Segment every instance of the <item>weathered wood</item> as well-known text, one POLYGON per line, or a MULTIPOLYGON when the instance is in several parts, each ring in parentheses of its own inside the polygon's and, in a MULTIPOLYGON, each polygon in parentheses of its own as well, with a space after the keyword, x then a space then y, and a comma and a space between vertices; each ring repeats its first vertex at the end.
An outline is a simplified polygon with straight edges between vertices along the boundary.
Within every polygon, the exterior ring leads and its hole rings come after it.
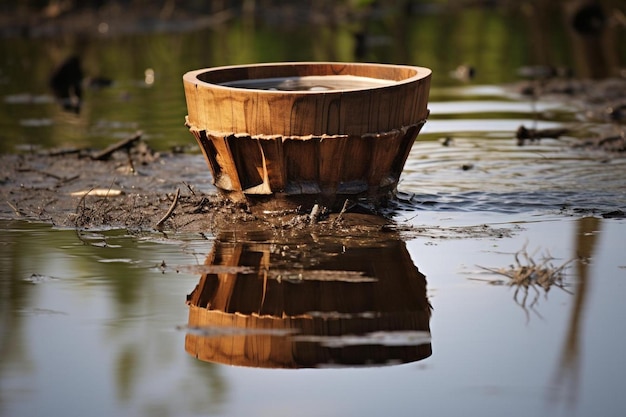
POLYGON ((290 63, 286 64, 263 64, 203 69, 189 72, 183 76, 190 124, 208 131, 227 133, 245 133, 252 136, 261 135, 299 136, 316 135, 357 135, 387 131, 412 124, 427 117, 427 103, 431 71, 425 68, 393 65, 350 63, 344 64, 321 63, 290 63), (231 81, 264 78, 315 76, 314 75, 346 75, 393 81, 393 84, 353 90, 307 91, 272 91, 226 87, 218 84, 231 81))
POLYGON ((428 115, 428 99, 431 71, 427 68, 381 64, 343 63, 305 63, 264 64, 224 67, 191 71, 183 76, 188 113, 186 122, 201 147, 218 188, 239 199, 255 196, 307 196, 296 203, 343 204, 345 197, 378 199, 394 190, 413 142, 428 115), (317 90, 264 90, 254 86, 269 83, 266 79, 286 78, 293 84, 309 82, 315 75, 325 89, 334 82, 344 82, 351 86, 317 90), (253 87, 241 87, 246 80, 253 87))

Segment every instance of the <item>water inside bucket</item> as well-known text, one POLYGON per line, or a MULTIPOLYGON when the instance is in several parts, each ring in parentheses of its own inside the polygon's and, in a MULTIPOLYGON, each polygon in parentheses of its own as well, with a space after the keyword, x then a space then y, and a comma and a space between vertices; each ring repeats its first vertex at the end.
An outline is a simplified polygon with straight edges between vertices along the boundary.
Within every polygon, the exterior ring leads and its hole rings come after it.
POLYGON ((273 78, 249 79, 231 81, 219 84, 224 86, 248 89, 256 89, 272 91, 318 91, 341 90, 351 90, 385 86, 393 84, 395 81, 391 80, 349 75, 330 75, 326 76, 281 77, 273 78))

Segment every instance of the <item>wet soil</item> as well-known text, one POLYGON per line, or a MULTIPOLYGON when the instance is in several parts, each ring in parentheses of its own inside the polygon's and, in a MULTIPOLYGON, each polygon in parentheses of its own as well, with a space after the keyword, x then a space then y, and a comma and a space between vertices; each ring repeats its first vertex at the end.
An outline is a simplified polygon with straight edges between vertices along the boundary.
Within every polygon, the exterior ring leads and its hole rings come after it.
POLYGON ((446 229, 437 226, 421 227, 391 221, 393 214, 407 204, 400 199, 392 199, 383 207, 374 207, 351 202, 338 212, 331 212, 324 207, 317 207, 312 211, 297 210, 265 212, 241 203, 235 203, 215 192, 201 192, 185 176, 186 169, 197 164, 202 155, 166 153, 157 154, 148 149, 144 142, 138 141, 132 148, 111 153, 109 159, 93 159, 102 151, 74 150, 35 152, 0 155, 0 219, 42 222, 61 228, 92 229, 126 229, 132 231, 153 231, 208 233, 214 234, 230 230, 297 235, 310 232, 372 237, 376 234, 400 233, 414 236, 420 235, 435 239, 455 237, 487 237, 498 238, 511 236, 511 228, 496 228, 484 225, 446 229))
POLYGON ((232 222, 246 219, 249 215, 247 207, 231 203, 215 194, 198 193, 184 178, 184 173, 190 159, 199 156, 182 154, 155 154, 141 141, 130 149, 113 152, 109 158, 97 159, 93 157, 98 153, 85 150, 69 150, 0 155, 0 197, 3 202, 0 208, 0 217, 7 220, 23 220, 45 222, 60 227, 93 228, 101 229, 110 228, 192 230, 207 230, 212 228, 217 217, 224 222, 232 222), (175 205, 172 209, 176 190, 180 191, 175 205), (165 218, 171 207, 172 212, 165 218))

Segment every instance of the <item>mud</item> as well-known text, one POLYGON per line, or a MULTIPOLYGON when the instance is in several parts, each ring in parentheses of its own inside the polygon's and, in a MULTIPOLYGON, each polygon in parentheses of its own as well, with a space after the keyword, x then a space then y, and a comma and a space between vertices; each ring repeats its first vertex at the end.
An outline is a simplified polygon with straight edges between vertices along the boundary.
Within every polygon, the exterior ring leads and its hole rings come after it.
POLYGON ((247 207, 230 203, 217 195, 198 192, 184 179, 185 169, 196 155, 157 154, 149 150, 143 142, 139 142, 132 150, 113 152, 108 159, 93 158, 97 153, 86 150, 71 150, 0 155, 0 198, 3 203, 0 208, 0 218, 7 220, 22 220, 43 222, 62 227, 107 229, 111 228, 188 230, 198 231, 211 229, 216 221, 231 222, 245 220, 250 216, 247 207), (172 205, 176 190, 180 190, 178 200, 170 216, 163 218, 172 205))
POLYGON ((373 207, 349 202, 340 212, 331 212, 324 207, 317 207, 311 211, 261 212, 245 204, 231 202, 214 191, 200 191, 187 177, 188 167, 197 166, 201 155, 167 153, 157 154, 148 149, 144 142, 140 141, 128 150, 121 149, 111 154, 109 159, 94 159, 102 151, 69 150, 0 155, 0 219, 42 222, 58 227, 85 230, 125 229, 138 232, 156 230, 166 232, 216 233, 235 229, 249 233, 259 232, 293 236, 310 232, 347 236, 366 236, 370 238, 376 234, 400 233, 407 236, 423 236, 433 239, 470 237, 500 238, 510 236, 513 232, 508 228, 499 229, 484 225, 448 229, 435 226, 416 227, 410 223, 392 221, 393 214, 406 208, 407 202, 400 199, 393 199, 383 207, 373 207))

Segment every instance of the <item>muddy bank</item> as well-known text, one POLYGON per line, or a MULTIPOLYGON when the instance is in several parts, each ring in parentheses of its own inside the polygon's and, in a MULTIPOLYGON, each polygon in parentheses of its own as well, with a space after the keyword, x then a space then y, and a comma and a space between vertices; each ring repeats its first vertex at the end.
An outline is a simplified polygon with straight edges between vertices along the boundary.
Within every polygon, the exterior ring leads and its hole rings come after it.
MULTIPOLYGON (((248 216, 246 207, 230 204, 216 195, 195 190, 195 184, 189 183, 188 173, 198 155, 154 154, 140 141, 129 153, 123 150, 111 153, 108 158, 96 158, 98 153, 85 150, 73 150, 0 155, 0 195, 3 203, 0 209, 0 217, 9 220, 23 220, 45 222, 61 227, 92 228, 112 228, 190 230, 209 230, 218 216, 223 221, 236 221, 244 219, 248 216), (165 217, 171 207, 177 190, 179 195, 175 206, 169 216, 165 217)), ((206 170, 206 182, 211 181, 206 170)))
POLYGON ((295 234, 312 231, 353 236, 373 236, 377 233, 401 232, 413 236, 420 235, 435 239, 455 237, 485 237, 498 238, 511 236, 511 228, 496 228, 484 225, 446 229, 435 226, 419 227, 390 220, 393 213, 408 203, 393 199, 386 207, 374 208, 350 203, 343 211, 331 213, 322 206, 313 212, 259 212, 243 204, 237 204, 222 198, 210 184, 210 176, 201 155, 165 153, 157 154, 149 150, 140 140, 129 152, 123 149, 111 153, 109 158, 94 158, 103 151, 72 150, 0 155, 0 219, 44 222, 61 228, 92 229, 127 229, 133 231, 151 231, 210 233, 234 229, 250 232, 258 231, 295 234))

